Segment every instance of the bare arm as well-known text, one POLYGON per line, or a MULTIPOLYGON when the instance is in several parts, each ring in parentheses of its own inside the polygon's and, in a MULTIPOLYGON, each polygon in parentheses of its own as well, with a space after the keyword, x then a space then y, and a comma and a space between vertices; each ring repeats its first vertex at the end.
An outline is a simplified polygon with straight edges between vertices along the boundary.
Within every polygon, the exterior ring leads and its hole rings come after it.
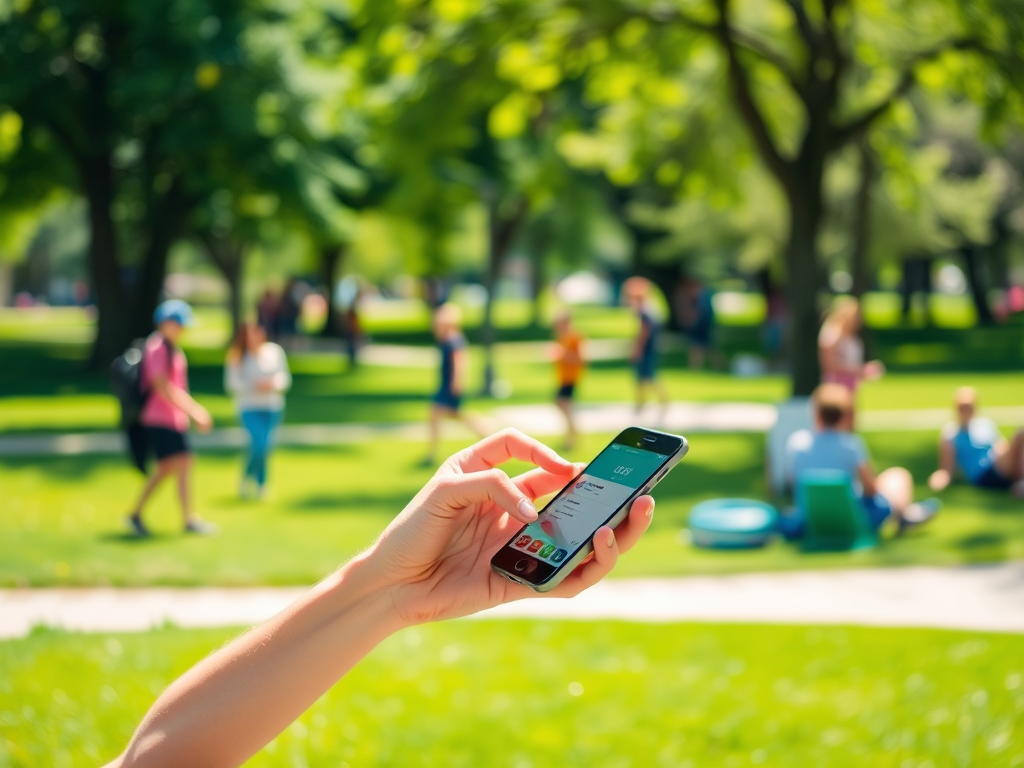
POLYGON ((208 411, 193 398, 188 392, 174 384, 164 375, 159 375, 154 378, 151 386, 154 391, 169 401, 176 407, 186 413, 197 425, 201 430, 206 431, 212 427, 212 420, 208 411))
POLYGON ((864 462, 858 468, 858 475, 863 488, 863 495, 866 497, 873 497, 877 492, 876 476, 870 462, 864 462))
POLYGON ((453 375, 452 388, 454 393, 459 394, 464 392, 467 366, 466 353, 464 349, 456 349, 453 353, 453 375))
POLYGON ((955 453, 951 441, 944 439, 940 439, 939 446, 939 467, 929 478, 929 487, 934 491, 941 491, 948 487, 952 480, 956 467, 955 453))
MULTIPOLYGON (((540 444, 511 429, 492 436, 450 458, 367 552, 351 561, 279 615, 241 637, 195 666, 162 694, 141 723, 125 752, 107 768, 182 766, 237 766, 253 755, 296 718, 386 636, 408 625, 465 615, 509 601, 536 596, 530 589, 506 581, 491 570, 489 560, 524 523, 537 519, 532 500, 561 488, 579 469, 540 444), (513 480, 493 466, 513 457, 541 465, 513 480)), ((604 527, 595 534, 595 557, 581 566, 549 595, 571 597, 601 579, 615 564, 619 551, 629 549, 647 528, 654 506, 649 496, 635 501, 627 521, 614 532, 604 527)))
POLYGON ((642 323, 637 337, 631 359, 635 363, 641 359, 645 347, 651 331, 647 324, 642 323))

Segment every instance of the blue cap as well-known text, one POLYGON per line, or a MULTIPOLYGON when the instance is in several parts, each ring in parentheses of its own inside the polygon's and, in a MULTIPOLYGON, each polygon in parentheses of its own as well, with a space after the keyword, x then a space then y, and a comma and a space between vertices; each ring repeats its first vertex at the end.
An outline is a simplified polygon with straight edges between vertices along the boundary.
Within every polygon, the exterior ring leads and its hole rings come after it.
POLYGON ((153 318, 154 324, 158 326, 162 323, 168 321, 173 321, 185 327, 192 325, 193 321, 193 314, 192 309, 189 304, 179 299, 172 299, 163 302, 156 308, 153 318))

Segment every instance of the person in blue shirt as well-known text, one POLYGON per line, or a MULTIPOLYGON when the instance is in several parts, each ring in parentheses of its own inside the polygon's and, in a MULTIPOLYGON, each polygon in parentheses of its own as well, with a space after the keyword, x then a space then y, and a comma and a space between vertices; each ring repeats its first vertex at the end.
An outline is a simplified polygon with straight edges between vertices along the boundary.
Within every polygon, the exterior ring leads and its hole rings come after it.
POLYGON ((456 304, 444 303, 435 310, 433 321, 433 329, 440 353, 440 373, 438 389, 432 399, 429 421, 429 454, 423 462, 425 466, 433 466, 439 445, 441 419, 446 418, 459 420, 479 437, 483 437, 485 433, 473 418, 461 411, 461 404, 465 385, 467 361, 466 340, 461 331, 461 312, 456 304))
POLYGON ((1003 437, 994 422, 987 418, 977 416, 977 391, 972 387, 962 387, 955 392, 956 421, 948 424, 941 430, 939 450, 939 468, 930 477, 929 486, 939 492, 947 487, 959 470, 969 483, 977 487, 997 489, 1011 489, 1015 497, 1024 498, 1024 430, 1019 430, 1009 442, 1003 437))
MULTIPOLYGON (((938 512, 939 502, 933 498, 916 504, 913 500, 913 479, 909 471, 901 467, 892 467, 876 475, 864 442, 860 436, 852 433, 853 401, 851 393, 842 384, 828 383, 818 387, 812 395, 815 424, 815 430, 799 430, 789 437, 786 448, 787 476, 792 487, 796 488, 803 473, 809 470, 826 469, 846 472, 850 477, 854 492, 859 498, 869 523, 877 530, 890 518, 895 519, 899 533, 930 520, 938 512)), ((791 536, 798 536, 803 526, 799 510, 797 519, 786 522, 791 536)))
POLYGON ((668 393, 664 385, 657 376, 658 348, 658 340, 661 328, 661 324, 654 315, 649 304, 650 282, 641 277, 631 277, 623 284, 623 292, 629 305, 635 313, 639 322, 638 332, 631 356, 637 379, 636 402, 637 412, 641 412, 647 401, 649 391, 653 390, 661 405, 663 419, 669 403, 668 393))

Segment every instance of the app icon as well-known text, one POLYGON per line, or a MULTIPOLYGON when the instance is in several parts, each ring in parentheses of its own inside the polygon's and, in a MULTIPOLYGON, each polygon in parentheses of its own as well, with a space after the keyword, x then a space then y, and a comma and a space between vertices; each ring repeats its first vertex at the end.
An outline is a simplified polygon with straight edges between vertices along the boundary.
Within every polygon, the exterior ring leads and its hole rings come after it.
POLYGON ((559 549, 551 555, 550 559, 555 563, 559 563, 564 560, 567 555, 567 551, 563 549, 559 549))
POLYGON ((527 551, 536 553, 544 546, 544 542, 539 539, 535 539, 529 546, 527 551))
POLYGON ((555 551, 556 547, 552 544, 548 544, 541 549, 538 553, 538 556, 542 558, 547 558, 551 553, 555 551))
POLYGON ((524 548, 532 541, 532 537, 528 535, 523 535, 515 542, 514 546, 520 548, 524 548))

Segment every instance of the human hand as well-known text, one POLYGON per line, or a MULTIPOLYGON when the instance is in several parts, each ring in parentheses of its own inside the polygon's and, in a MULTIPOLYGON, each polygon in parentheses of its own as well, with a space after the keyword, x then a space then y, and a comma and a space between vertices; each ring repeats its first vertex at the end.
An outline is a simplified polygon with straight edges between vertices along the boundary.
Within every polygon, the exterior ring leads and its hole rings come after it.
POLYGON ((885 374, 886 370, 884 363, 878 360, 874 360, 865 364, 864 369, 864 378, 869 381, 874 381, 880 379, 885 374))
POLYGON ((211 431, 213 424, 212 417, 208 411, 200 405, 196 404, 195 408, 191 416, 199 431, 203 433, 207 433, 211 431))
MULTIPOLYGON (((490 559, 526 523, 535 521, 537 515, 533 500, 561 489, 582 470, 542 444, 515 430, 504 430, 450 457, 434 476, 384 532, 364 559, 377 575, 376 582, 387 587, 400 623, 411 624, 463 616, 513 600, 540 596, 528 587, 510 582, 491 570, 490 559), (512 479, 494 467, 512 458, 529 461, 540 467, 512 479)), ((594 536, 594 556, 565 578, 557 588, 543 596, 570 597, 595 584, 613 568, 620 552, 629 550, 648 527, 653 512, 654 500, 645 495, 634 502, 627 520, 614 532, 605 525, 594 536)))
POLYGON ((257 381, 254 388, 259 392, 264 393, 276 392, 276 387, 273 378, 265 378, 257 381))
POLYGON ((932 473, 928 480, 928 484, 931 490, 937 492, 944 490, 948 487, 951 481, 951 475, 946 469, 939 469, 932 473))

